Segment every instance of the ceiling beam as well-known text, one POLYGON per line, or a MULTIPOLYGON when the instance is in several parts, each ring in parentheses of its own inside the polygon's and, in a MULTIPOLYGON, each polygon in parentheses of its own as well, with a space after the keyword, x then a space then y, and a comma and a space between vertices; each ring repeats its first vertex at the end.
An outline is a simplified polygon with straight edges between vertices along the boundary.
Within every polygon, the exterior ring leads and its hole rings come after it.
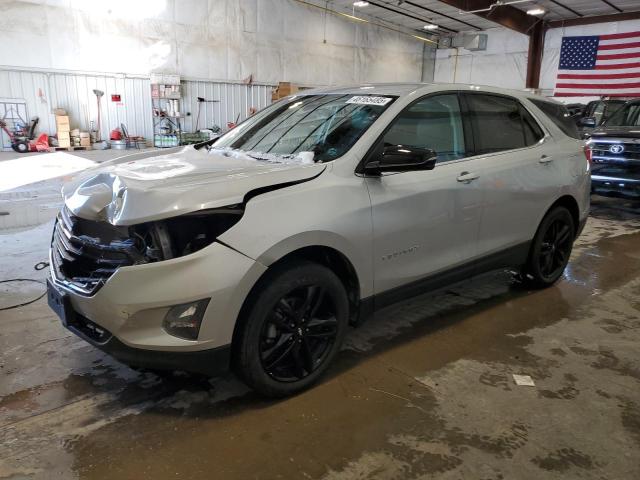
MULTIPOLYGON (((527 14, 523 11, 509 5, 502 5, 485 12, 478 12, 474 14, 500 25, 511 29, 530 36, 532 28, 539 22, 538 18, 527 14)), ((495 0, 438 0, 441 2, 459 9, 463 11, 471 11, 485 9, 496 3, 495 0)))
POLYGON ((602 15, 578 18, 575 19, 551 21, 547 23, 548 28, 560 28, 564 27, 588 25, 593 24, 611 22, 640 19, 640 11, 628 12, 606 15, 602 15))
POLYGON ((431 13, 457 22, 468 26, 477 30, 482 30, 481 28, 476 26, 461 19, 453 17, 437 11, 433 10, 411 1, 407 0, 402 2, 412 6, 426 11, 431 13))
POLYGON ((556 0, 550 0, 552 3, 570 12, 579 17, 583 17, 584 15, 556 0))
POLYGON ((619 13, 623 13, 623 10, 611 3, 607 0, 600 0, 604 3, 615 10, 619 13))
MULTIPOLYGON (((403 11, 392 8, 384 4, 372 1, 369 1, 369 4, 388 11, 419 21, 424 25, 432 22, 429 20, 412 15, 403 11)), ((456 30, 442 26, 439 26, 440 29, 445 30, 452 33, 458 33, 458 30, 456 30)))

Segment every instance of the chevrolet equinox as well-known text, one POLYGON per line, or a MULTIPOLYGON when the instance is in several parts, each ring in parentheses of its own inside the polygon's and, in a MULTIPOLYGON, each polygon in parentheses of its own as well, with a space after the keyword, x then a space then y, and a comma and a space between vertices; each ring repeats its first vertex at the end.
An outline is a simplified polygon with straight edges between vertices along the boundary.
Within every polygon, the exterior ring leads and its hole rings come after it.
POLYGON ((179 369, 213 375, 232 367, 249 386, 267 396, 286 396, 313 384, 336 356, 349 325, 355 325, 384 305, 487 271, 502 268, 518 269, 521 278, 535 287, 550 286, 563 274, 574 240, 584 225, 589 210, 590 168, 584 145, 566 109, 554 101, 528 93, 468 85, 384 84, 307 91, 272 104, 216 140, 163 154, 145 152, 87 170, 63 188, 64 206, 56 219, 50 254, 49 304, 69 330, 129 365, 160 369, 179 369))

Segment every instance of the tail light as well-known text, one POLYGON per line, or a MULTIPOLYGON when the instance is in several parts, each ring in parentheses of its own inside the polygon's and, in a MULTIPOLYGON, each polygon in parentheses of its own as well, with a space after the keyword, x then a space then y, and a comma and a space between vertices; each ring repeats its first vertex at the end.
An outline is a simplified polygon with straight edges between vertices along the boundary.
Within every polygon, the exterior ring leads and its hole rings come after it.
POLYGON ((588 162, 588 166, 590 167, 592 163, 592 149, 590 148, 590 144, 586 144, 583 148, 584 154, 588 162))

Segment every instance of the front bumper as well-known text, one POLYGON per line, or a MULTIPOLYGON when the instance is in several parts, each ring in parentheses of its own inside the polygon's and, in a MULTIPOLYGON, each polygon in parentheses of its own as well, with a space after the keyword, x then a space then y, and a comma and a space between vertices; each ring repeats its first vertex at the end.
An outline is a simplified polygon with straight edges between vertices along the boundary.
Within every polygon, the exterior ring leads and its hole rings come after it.
POLYGON ((640 197, 640 179, 636 178, 592 174, 591 188, 593 193, 610 196, 640 197))
POLYGON ((84 296, 74 291, 52 272, 51 282, 68 300, 71 320, 65 326, 95 346, 128 363, 147 367, 181 369, 206 373, 218 372, 217 362, 225 369, 228 365, 228 352, 237 318, 244 300, 257 280, 266 269, 263 265, 230 248, 218 243, 214 243, 190 255, 165 261, 119 268, 93 296, 84 296), (186 340, 168 334, 162 326, 165 315, 172 306, 206 298, 210 299, 202 320, 197 340, 186 340), (95 333, 101 330, 108 332, 103 337, 95 333))

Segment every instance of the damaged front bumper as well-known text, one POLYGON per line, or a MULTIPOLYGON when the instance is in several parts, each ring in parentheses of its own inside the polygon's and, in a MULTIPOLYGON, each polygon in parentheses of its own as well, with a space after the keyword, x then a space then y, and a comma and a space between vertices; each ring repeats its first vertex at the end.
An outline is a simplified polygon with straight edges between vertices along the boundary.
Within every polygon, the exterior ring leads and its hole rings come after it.
POLYGON ((228 367, 228 355, 235 324, 244 300, 255 283, 266 269, 263 265, 227 246, 216 242, 190 255, 164 261, 119 267, 94 294, 86 295, 70 287, 69 283, 53 267, 48 300, 67 328, 95 346, 132 365, 164 369, 179 369, 215 375, 228 367), (209 298, 196 340, 187 340, 167 333, 163 327, 163 320, 172 306, 209 298))

